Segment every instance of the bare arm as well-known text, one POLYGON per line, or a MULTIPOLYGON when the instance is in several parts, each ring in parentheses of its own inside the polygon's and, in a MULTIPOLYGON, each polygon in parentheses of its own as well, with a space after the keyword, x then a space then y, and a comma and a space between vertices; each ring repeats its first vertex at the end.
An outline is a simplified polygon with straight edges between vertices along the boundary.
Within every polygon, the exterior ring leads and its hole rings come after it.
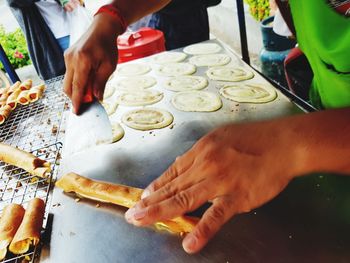
POLYGON ((260 206, 271 200, 281 192, 293 178, 315 172, 332 172, 350 175, 350 108, 346 108, 296 116, 270 121, 237 125, 233 124, 220 128, 203 137, 188 152, 176 159, 173 165, 160 177, 147 187, 140 202, 126 213, 126 221, 141 227, 158 221, 176 217, 194 210, 210 200, 213 204, 205 213, 193 232, 187 235, 183 242, 184 249, 189 253, 194 253, 202 249, 221 227, 236 214, 247 212, 260 206))
MULTIPOLYGON (((64 81, 64 87, 65 93, 71 98, 75 113, 78 113, 88 87, 92 88, 94 97, 100 100, 102 99, 105 85, 108 78, 115 70, 117 59, 116 37, 122 33, 122 28, 116 19, 107 14, 101 13, 95 17, 93 22, 88 31, 84 34, 80 40, 65 53, 66 71, 66 75, 64 81)), ((116 0, 112 3, 118 8, 128 24, 132 23, 145 16, 160 9, 170 2, 170 0, 151 0, 147 1, 141 0, 116 0)))

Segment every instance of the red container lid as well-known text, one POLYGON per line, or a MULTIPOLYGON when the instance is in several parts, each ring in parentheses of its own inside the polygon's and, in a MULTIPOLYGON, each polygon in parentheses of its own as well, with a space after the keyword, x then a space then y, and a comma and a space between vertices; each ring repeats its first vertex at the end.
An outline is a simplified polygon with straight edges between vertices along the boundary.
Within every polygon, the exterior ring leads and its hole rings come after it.
POLYGON ((119 63, 121 63, 148 56, 165 51, 165 41, 163 32, 149 28, 142 28, 135 32, 127 32, 122 35, 118 37, 117 42, 119 53, 118 52, 119 58, 119 63))

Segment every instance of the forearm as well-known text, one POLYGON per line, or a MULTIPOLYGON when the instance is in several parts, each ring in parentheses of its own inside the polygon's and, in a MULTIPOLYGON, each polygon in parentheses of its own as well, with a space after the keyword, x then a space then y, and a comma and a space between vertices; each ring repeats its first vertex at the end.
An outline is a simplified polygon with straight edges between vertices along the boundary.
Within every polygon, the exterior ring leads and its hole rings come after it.
POLYGON ((290 136, 290 144, 295 144, 297 151, 296 159, 300 164, 300 175, 315 172, 331 172, 345 174, 350 174, 350 107, 344 109, 330 110, 293 117, 282 120, 282 127, 286 129, 290 136))
POLYGON ((143 17, 147 15, 155 12, 159 10, 172 1, 170 0, 147 0, 149 1, 141 0, 114 0, 113 3, 121 12, 124 18, 128 24, 130 24, 137 21, 143 17))

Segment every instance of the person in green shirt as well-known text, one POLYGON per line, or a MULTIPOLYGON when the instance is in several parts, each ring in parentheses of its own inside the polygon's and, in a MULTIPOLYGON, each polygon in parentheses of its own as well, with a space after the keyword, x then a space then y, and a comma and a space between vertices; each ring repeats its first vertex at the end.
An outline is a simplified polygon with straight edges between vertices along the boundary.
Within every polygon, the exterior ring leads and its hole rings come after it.
MULTIPOLYGON (((186 252, 195 253, 202 249, 221 227, 236 214, 247 212, 258 207, 272 199, 282 191, 293 178, 315 172, 332 172, 350 175, 350 84, 349 80, 350 64, 349 54, 350 40, 350 20, 348 16, 347 1, 291 0, 289 2, 293 17, 297 39, 309 60, 315 75, 312 91, 313 100, 328 109, 318 112, 253 123, 230 124, 215 130, 202 138, 187 152, 175 160, 168 170, 145 189, 142 200, 125 214, 127 221, 138 226, 150 225, 159 220, 173 218, 195 209, 210 200, 213 204, 205 213, 193 231, 184 238, 183 245, 186 252)), ((87 33, 65 55, 67 70, 64 82, 64 90, 72 100, 75 113, 79 113, 83 97, 88 86, 93 88, 94 96, 101 100, 103 96, 103 88, 110 74, 115 70, 116 64, 113 54, 117 52, 114 39, 124 31, 121 20, 107 12, 101 12, 95 16, 94 22, 87 33)), ((160 9, 170 2, 169 0, 114 0, 113 7, 118 8, 127 25, 160 9)), ((279 4, 288 4, 286 1, 278 1, 279 4)))

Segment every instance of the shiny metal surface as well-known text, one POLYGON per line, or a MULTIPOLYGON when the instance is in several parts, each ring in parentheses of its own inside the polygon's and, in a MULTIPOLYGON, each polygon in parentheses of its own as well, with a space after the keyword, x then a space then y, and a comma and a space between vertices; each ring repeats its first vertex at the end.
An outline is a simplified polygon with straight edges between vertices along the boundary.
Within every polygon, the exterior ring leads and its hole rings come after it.
MULTIPOLYGON (((347 177, 314 176, 296 180, 277 198, 267 205, 250 213, 237 216, 228 223, 222 229, 202 252, 196 255, 189 256, 182 250, 180 238, 163 232, 160 233, 151 228, 137 228, 127 224, 123 217, 125 209, 114 206, 102 204, 96 208, 96 203, 85 200, 76 201, 74 196, 63 194, 60 189, 54 189, 52 204, 52 228, 47 230, 40 262, 68 263, 79 262, 89 263, 106 262, 221 262, 237 262, 241 263, 256 262, 350 262, 349 191, 350 183, 347 177), (339 185, 343 190, 339 191, 339 185)), ((161 88, 161 78, 159 84, 154 88, 164 91, 165 97, 156 107, 168 109, 175 117, 174 125, 164 129, 150 132, 135 131, 124 126, 126 134, 121 141, 112 145, 99 146, 64 160, 60 173, 75 172, 90 178, 138 187, 144 187, 163 172, 176 158, 187 150, 201 137, 212 129, 225 123, 259 120, 300 113, 299 109, 280 93, 277 100, 268 104, 257 105, 236 103, 223 99, 224 107, 215 113, 186 113, 175 110, 170 103, 172 92, 168 92, 161 88)), ((128 108, 119 107, 114 117, 117 121, 128 108)), ((211 82, 209 90, 217 91, 218 82, 211 82)), ((196 75, 204 75, 204 69, 200 69, 196 75)))
POLYGON ((64 155, 67 157, 73 154, 84 151, 89 148, 94 147, 97 145, 111 143, 112 141, 112 127, 108 116, 103 106, 96 100, 88 104, 83 105, 82 109, 82 113, 79 115, 74 114, 72 111, 69 114, 66 131, 65 141, 65 145, 69 145, 69 147, 65 147, 64 155))

